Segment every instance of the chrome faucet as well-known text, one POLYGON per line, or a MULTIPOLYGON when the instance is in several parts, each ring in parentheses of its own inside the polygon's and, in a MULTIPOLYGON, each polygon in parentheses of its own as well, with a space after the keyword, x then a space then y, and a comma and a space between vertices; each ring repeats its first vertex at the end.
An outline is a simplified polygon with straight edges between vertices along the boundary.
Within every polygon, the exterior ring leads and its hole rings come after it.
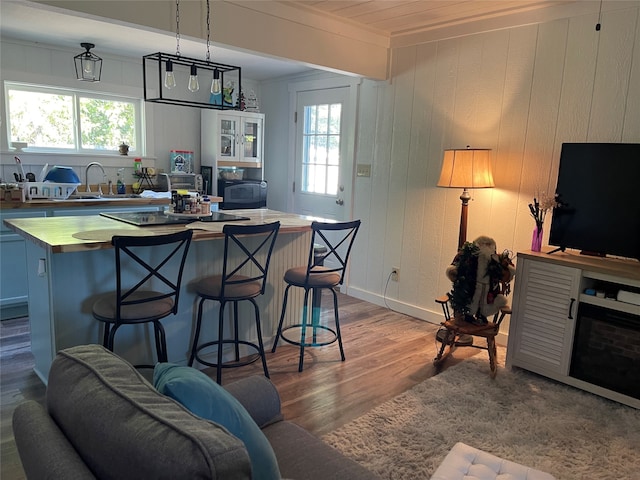
POLYGON ((90 188, 89 177, 89 172, 90 168, 94 166, 98 167, 101 171, 103 176, 102 177, 102 181, 98 182, 98 193, 101 197, 102 194, 101 185, 107 177, 104 169, 102 165, 98 162, 92 162, 87 165, 85 170, 86 186, 86 192, 89 193, 91 192, 90 188))

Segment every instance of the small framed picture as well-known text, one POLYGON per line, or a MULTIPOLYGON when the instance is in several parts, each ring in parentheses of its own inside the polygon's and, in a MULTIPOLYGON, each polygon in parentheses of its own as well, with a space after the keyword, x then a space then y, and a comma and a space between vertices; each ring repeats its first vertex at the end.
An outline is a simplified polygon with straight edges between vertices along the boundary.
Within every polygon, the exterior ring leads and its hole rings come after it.
POLYGON ((204 193, 208 195, 212 195, 213 168, 208 166, 201 166, 201 173, 203 181, 203 187, 204 193))

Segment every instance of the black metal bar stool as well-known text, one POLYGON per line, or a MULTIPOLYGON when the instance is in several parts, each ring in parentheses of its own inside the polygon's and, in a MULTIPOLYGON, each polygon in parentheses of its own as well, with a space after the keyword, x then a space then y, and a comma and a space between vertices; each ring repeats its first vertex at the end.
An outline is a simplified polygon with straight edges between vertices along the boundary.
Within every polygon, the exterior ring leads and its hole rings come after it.
POLYGON ((298 372, 303 371, 304 351, 305 347, 316 347, 328 345, 337 341, 340 349, 341 361, 345 360, 344 352, 340 330, 337 295, 334 289, 343 283, 349 257, 360 223, 360 219, 351 222, 327 223, 314 221, 311 226, 312 230, 312 236, 307 265, 291 268, 285 272, 284 280, 287 284, 284 295, 282 311, 277 332, 271 352, 276 351, 278 341, 281 337, 286 342, 300 347, 299 365, 298 372), (313 299, 316 300, 316 294, 321 294, 322 289, 329 289, 333 295, 335 329, 319 323, 319 311, 315 311, 314 307, 316 302, 312 301, 311 323, 309 323, 308 314, 309 292, 313 291, 313 299), (292 286, 304 288, 304 302, 301 323, 283 327, 287 307, 289 290, 292 286), (286 337, 285 332, 291 329, 301 330, 299 340, 286 337), (319 340, 318 335, 322 332, 328 333, 329 338, 319 340), (307 337, 308 328, 311 332, 311 341, 307 337), (323 253, 321 246, 326 247, 323 253))
POLYGON ((279 221, 261 225, 235 225, 227 224, 222 228, 225 235, 223 270, 221 274, 205 277, 198 281, 196 287, 197 293, 200 298, 198 309, 196 328, 189 363, 191 367, 195 359, 200 363, 217 369, 216 380, 220 385, 222 368, 228 368, 245 366, 261 357, 265 376, 269 378, 262 337, 259 307, 255 301, 258 296, 264 294, 271 256, 280 225, 279 221), (202 323, 203 305, 206 300, 213 300, 220 303, 218 319, 218 336, 216 340, 198 345, 202 323), (254 307, 258 343, 239 339, 238 302, 249 301, 254 307), (234 334, 230 340, 224 336, 224 315, 225 307, 230 301, 233 305, 233 320, 234 334), (204 348, 217 346, 217 359, 215 363, 203 359, 199 354, 204 348), (235 360, 223 363, 223 348, 224 344, 233 344, 235 360), (245 345, 254 349, 256 353, 241 361, 239 345, 245 345))
MULTIPOLYGON (((165 332, 160 320, 177 312, 182 276, 186 258, 192 237, 193 230, 186 230, 173 234, 149 236, 113 236, 112 241, 115 251, 116 273, 116 291, 101 295, 93 304, 93 317, 104 324, 103 346, 113 351, 116 331, 123 325, 153 323, 157 356, 159 362, 168 362, 165 332), (168 247, 168 254, 158 257, 156 250, 162 247, 168 247), (126 288, 125 284, 135 283, 134 287, 126 288), (127 281, 131 275, 136 280, 127 281)), ((153 368, 153 365, 136 365, 143 368, 153 368)))

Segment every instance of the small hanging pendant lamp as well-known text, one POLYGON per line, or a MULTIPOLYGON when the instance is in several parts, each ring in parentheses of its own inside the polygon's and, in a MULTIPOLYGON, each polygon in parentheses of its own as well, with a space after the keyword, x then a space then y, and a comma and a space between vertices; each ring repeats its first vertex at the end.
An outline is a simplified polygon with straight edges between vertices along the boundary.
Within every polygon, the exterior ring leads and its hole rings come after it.
POLYGON ((91 43, 81 43, 81 46, 86 49, 86 51, 74 57, 75 66, 77 79, 82 81, 99 82, 101 77, 102 63, 102 59, 89 50, 95 47, 95 45, 91 43))

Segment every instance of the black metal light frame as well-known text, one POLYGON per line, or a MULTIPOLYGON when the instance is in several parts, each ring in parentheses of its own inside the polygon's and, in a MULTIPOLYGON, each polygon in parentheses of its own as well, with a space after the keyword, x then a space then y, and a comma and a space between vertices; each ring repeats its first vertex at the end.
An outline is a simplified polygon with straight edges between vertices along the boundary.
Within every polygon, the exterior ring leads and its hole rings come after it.
POLYGON ((179 55, 158 52, 143 56, 143 76, 144 100, 148 102, 169 104, 200 108, 220 110, 241 110, 240 99, 242 90, 241 83, 241 67, 223 64, 209 61, 190 58, 179 55), (205 78, 213 78, 215 70, 219 71, 221 86, 225 86, 225 74, 237 83, 237 94, 238 100, 235 105, 228 105, 223 101, 219 104, 181 98, 176 98, 176 95, 170 96, 178 89, 166 89, 163 81, 167 60, 172 61, 174 72, 179 65, 188 69, 196 65, 199 77, 204 70, 212 75, 205 78), (157 96, 151 96, 150 90, 157 92, 157 96))
POLYGON ((91 43, 81 43, 81 46, 86 49, 86 51, 75 56, 74 59, 76 74, 77 79, 82 81, 99 82, 101 78, 102 62, 101 58, 90 51, 90 49, 95 48, 95 45, 91 43), (91 76, 85 76, 85 72, 84 67, 86 62, 91 62, 94 64, 92 69, 93 75, 91 76))

